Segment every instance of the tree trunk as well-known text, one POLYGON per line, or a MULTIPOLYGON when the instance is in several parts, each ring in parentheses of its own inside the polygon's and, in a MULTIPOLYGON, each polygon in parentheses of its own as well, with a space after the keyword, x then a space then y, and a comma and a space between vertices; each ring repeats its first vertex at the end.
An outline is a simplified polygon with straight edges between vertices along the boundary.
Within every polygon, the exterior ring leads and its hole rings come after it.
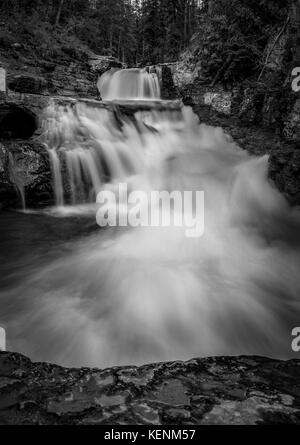
POLYGON ((57 27, 59 24, 61 16, 62 10, 64 4, 64 0, 60 0, 60 2, 56 17, 55 23, 55 27, 57 27))
POLYGON ((187 0, 185 1, 184 16, 184 37, 183 35, 184 46, 185 46, 187 39, 188 20, 188 2, 187 0))
POLYGON ((114 35, 112 27, 110 31, 109 43, 109 47, 111 54, 109 55, 112 55, 113 49, 113 39, 114 35))
POLYGON ((293 57, 293 63, 294 67, 300 67, 300 0, 292 0, 290 12, 291 30, 291 49, 293 57))

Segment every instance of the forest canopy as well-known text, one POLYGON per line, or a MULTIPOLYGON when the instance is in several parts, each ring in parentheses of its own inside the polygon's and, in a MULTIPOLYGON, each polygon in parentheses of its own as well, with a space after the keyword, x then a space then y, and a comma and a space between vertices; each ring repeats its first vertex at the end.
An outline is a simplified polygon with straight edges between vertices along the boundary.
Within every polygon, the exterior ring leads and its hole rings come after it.
POLYGON ((0 0, 0 12, 2 17, 11 17, 18 28, 20 33, 24 32, 30 34, 37 32, 41 41, 45 40, 50 32, 60 33, 68 39, 73 36, 98 54, 113 56, 129 64, 161 62, 175 60, 188 43, 197 26, 197 15, 203 4, 202 0, 0 0))
POLYGON ((39 57, 54 59, 64 44, 75 51, 80 50, 84 55, 89 49, 98 54, 115 57, 130 66, 134 66, 177 61, 181 53, 188 47, 193 48, 193 58, 201 61, 203 67, 202 74, 211 81, 232 81, 252 75, 258 76, 263 64, 263 56, 265 47, 276 26, 283 27, 286 20, 288 7, 292 0, 0 0, 0 15, 7 26, 2 33, 0 27, 0 46, 5 47, 11 33, 39 57))

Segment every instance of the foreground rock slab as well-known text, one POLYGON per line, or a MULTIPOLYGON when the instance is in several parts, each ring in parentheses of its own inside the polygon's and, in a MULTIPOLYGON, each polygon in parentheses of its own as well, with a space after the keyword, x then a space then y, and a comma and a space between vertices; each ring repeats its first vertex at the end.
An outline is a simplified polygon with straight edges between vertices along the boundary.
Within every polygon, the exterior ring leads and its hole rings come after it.
POLYGON ((300 424, 300 360, 280 361, 257 357, 226 357, 195 359, 185 362, 176 362, 153 364, 140 367, 116 367, 104 370, 90 369, 67 369, 54 365, 42 363, 33 363, 27 358, 19 354, 0 352, 0 424, 47 424, 124 425, 146 424, 150 425, 243 424, 276 424, 281 423, 300 424))

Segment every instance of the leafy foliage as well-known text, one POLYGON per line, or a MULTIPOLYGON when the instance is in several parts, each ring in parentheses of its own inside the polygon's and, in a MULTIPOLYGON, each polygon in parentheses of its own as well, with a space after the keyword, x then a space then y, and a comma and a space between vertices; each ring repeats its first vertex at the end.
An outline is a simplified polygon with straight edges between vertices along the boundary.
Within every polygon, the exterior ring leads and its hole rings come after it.
POLYGON ((286 20, 287 14, 288 0, 213 0, 209 15, 206 10, 200 17, 199 30, 194 41, 194 54, 201 63, 201 74, 204 79, 214 82, 221 80, 225 82, 235 82, 256 75, 262 68, 264 50, 276 25, 280 26, 286 20))

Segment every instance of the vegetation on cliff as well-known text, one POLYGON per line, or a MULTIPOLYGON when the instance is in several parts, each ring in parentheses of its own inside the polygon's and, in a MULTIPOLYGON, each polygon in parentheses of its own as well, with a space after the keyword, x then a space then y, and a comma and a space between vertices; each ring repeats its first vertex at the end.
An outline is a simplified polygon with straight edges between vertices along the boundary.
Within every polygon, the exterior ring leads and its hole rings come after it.
POLYGON ((208 10, 204 8, 199 16, 198 26, 188 50, 189 62, 196 63, 200 79, 204 82, 214 85, 219 81, 229 85, 247 79, 255 79, 260 80, 274 48, 270 47, 268 60, 266 60, 266 50, 271 38, 275 44, 288 27, 290 0, 263 0, 256 2, 249 0, 215 0, 210 2, 211 6, 208 10))
POLYGON ((0 14, 3 21, 0 27, 0 45, 1 49, 17 48, 12 45, 23 45, 24 49, 28 48, 38 57, 61 56, 61 52, 66 47, 73 49, 75 55, 81 49, 83 54, 89 48, 96 53, 115 57, 131 65, 138 63, 154 63, 177 58, 180 51, 186 47, 197 25, 197 17, 203 2, 199 0, 85 0, 2 0, 0 6, 0 14))

